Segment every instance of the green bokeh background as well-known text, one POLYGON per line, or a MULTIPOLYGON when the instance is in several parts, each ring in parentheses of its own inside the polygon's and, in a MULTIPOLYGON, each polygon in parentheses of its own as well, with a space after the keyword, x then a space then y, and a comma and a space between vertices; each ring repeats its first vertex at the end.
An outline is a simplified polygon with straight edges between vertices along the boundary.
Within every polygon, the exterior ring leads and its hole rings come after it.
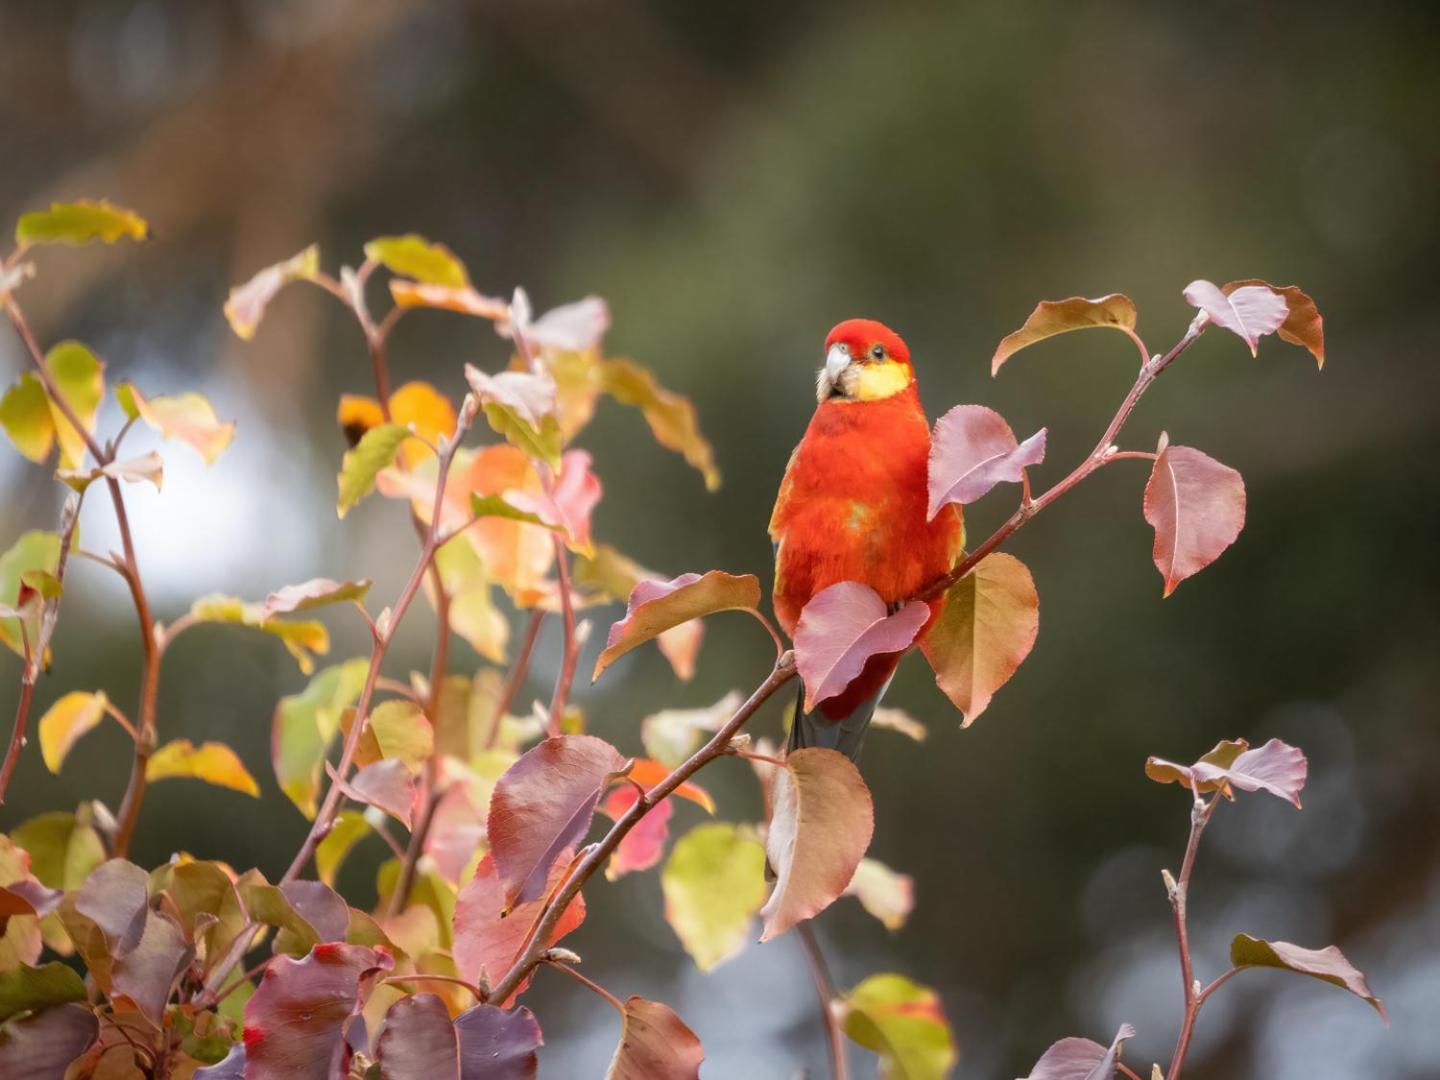
MULTIPOLYGON (((656 450, 635 413, 607 404, 584 437, 607 487, 595 531, 650 567, 769 573, 768 511, 787 456, 807 421, 824 331, 847 315, 881 317, 908 338, 932 416, 961 401, 994 406, 1023 434, 1050 427, 1048 480, 1088 450, 1132 378, 1134 350, 1118 335, 1071 335, 1019 356, 992 381, 988 355, 1040 298, 1128 292, 1153 350, 1184 332, 1186 282, 1254 276, 1305 286, 1326 314, 1328 368, 1272 338, 1254 361, 1235 339, 1209 333, 1156 385, 1127 430, 1126 444, 1148 449, 1162 429, 1240 469, 1248 482, 1248 526, 1216 566, 1163 602, 1139 505, 1143 466, 1116 465, 1045 514, 1010 547, 1035 571, 1043 623, 1035 653, 976 725, 965 732, 918 660, 906 664, 888 699, 928 723, 927 744, 873 735, 862 764, 878 805, 873 855, 915 876, 919 905, 907 928, 891 936, 846 900, 819 920, 840 983, 898 969, 938 988, 958 1033, 961 1077, 1021 1076, 1052 1039, 1074 1032, 1105 1041, 1123 1019, 1140 1029, 1125 1058, 1137 1066, 1169 1059, 1181 998, 1159 868, 1178 864, 1189 806, 1142 777, 1147 753, 1190 760, 1223 737, 1286 738, 1311 755, 1305 812, 1254 795, 1223 809, 1202 853, 1192 900, 1199 974, 1217 975, 1233 931, 1343 947, 1391 1007, 1392 1028, 1333 988, 1271 974, 1245 975, 1203 1016, 1187 1077, 1434 1077, 1440 1069, 1440 848, 1437 844, 1437 370, 1437 18, 1419 5, 827 4, 604 2, 17 2, 0 8, 0 207, 6 220, 53 199, 106 195, 147 215, 156 238, 142 248, 50 252, 22 298, 43 341, 82 337, 122 376, 158 392, 199 387, 241 425, 235 449, 208 472, 174 449, 163 497, 136 497, 139 555, 164 620, 215 588, 249 594, 319 574, 375 577, 377 598, 394 596, 413 558, 414 536, 396 507, 373 500, 339 524, 329 507, 342 443, 331 418, 337 393, 366 390, 369 370, 358 333, 320 292, 286 293, 253 344, 233 341, 219 313, 228 285, 317 239, 332 270, 373 235, 414 229, 453 246, 488 293, 525 285, 540 309, 594 292, 612 304, 611 353, 636 356, 697 403, 726 481, 713 496, 677 456, 656 450)), ((605 986, 671 1001, 705 1040, 714 1077, 821 1075, 825 1051, 799 949, 782 939, 699 977, 664 924, 654 873, 591 887, 592 918, 570 943, 605 986)), ((148 864, 181 850, 279 874, 305 829, 267 769, 270 710, 304 682, 271 640, 208 627, 185 637, 165 663, 161 734, 231 741, 261 780, 262 801, 174 781, 151 790, 134 855, 148 864)), ((577 695, 596 731, 636 751, 639 718, 667 704, 705 704, 764 675, 767 643, 739 618, 713 620, 695 682, 683 686, 650 650, 577 695)), ((75 572, 37 713, 67 689, 102 687, 128 708, 136 695, 138 645, 124 589, 88 565, 75 572)), ((56 778, 28 748, 0 826, 92 796, 117 803, 128 767, 122 734, 91 735, 56 778)), ((571 984, 541 977, 529 998, 547 1032, 542 1076, 600 1076, 615 1036, 613 1016, 571 984)), ((463 362, 503 363, 503 345, 482 325, 439 314, 406 319, 394 337, 395 378, 425 377, 459 397, 463 362)), ((0 545, 55 520, 61 492, 45 473, 6 453, 0 463, 0 545)), ((720 763, 707 776, 730 817, 760 812, 745 768, 720 763)), ((426 664, 426 621, 417 609, 393 663, 396 674, 426 664)), ((364 849, 346 871, 351 898, 364 899, 379 850, 364 849)), ((1003 490, 970 513, 972 537, 1009 513, 1003 490)), ((529 692, 546 694, 558 643, 547 635, 529 692)), ((333 659, 363 651, 363 637, 339 615, 333 659)), ((83 523, 97 547, 111 542, 99 498, 83 523)), ((4 657, 0 713, 10 713, 19 663, 4 657)), ((8 331, 0 339, 7 380, 26 360, 8 331)))

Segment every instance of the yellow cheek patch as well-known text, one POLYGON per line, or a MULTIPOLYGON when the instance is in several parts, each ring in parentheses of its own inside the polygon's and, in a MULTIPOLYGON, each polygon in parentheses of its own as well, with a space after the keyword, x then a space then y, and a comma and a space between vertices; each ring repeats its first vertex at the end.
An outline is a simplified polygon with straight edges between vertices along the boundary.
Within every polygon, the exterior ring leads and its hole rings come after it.
POLYGON ((887 398, 905 389, 911 382, 911 374, 909 366, 893 360, 861 365, 850 390, 850 398, 859 401, 872 401, 887 398))

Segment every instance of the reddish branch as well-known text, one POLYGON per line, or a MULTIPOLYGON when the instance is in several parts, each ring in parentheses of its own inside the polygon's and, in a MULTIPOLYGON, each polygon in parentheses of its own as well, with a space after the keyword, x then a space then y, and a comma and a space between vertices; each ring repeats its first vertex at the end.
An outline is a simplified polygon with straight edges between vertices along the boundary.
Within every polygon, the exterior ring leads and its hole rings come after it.
POLYGON ((555 683, 549 708, 548 723, 548 734, 552 736, 562 733, 561 723, 579 658, 580 644, 577 635, 569 566, 568 552, 559 536, 552 534, 561 602, 563 625, 562 661, 555 683))
POLYGON ((834 1005, 837 995, 824 955, 809 923, 804 921, 795 927, 803 948, 819 1001, 823 1025, 827 1034, 827 1044, 831 1068, 832 1080, 848 1080, 848 1068, 845 1055, 845 1040, 834 1005))
POLYGON ((1166 882, 1174 920, 1184 989, 1185 1013, 1174 1053, 1166 1074, 1169 1080, 1178 1080, 1200 1009, 1210 993, 1236 972, 1230 971, 1203 990, 1194 976, 1188 932, 1188 890, 1201 837, 1220 799, 1220 794, 1214 795, 1207 804, 1195 786, 1191 818, 1191 827, 1178 879, 1166 882))

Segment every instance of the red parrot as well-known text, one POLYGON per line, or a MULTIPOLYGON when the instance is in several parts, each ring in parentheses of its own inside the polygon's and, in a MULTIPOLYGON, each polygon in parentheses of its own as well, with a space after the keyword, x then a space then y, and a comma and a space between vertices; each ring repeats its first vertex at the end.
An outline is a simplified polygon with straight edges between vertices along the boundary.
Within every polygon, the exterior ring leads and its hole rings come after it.
MULTIPOLYGON (((927 521, 927 486, 930 427, 919 398, 908 348, 894 331, 874 320, 854 319, 839 323, 825 339, 825 361, 817 383, 818 406, 803 437, 790 458, 768 528, 775 547, 774 609, 780 625, 792 639, 805 603, 828 586, 847 580, 866 584, 890 605, 908 598, 951 568, 964 547, 961 508, 949 505, 932 521, 927 521)), ((803 712, 803 688, 791 734, 791 749, 815 746, 837 749, 853 759, 858 755, 868 723, 898 664, 899 654, 874 656, 844 692, 819 703, 813 712, 803 712)), ((944 597, 931 601, 931 624, 943 607, 944 597)))

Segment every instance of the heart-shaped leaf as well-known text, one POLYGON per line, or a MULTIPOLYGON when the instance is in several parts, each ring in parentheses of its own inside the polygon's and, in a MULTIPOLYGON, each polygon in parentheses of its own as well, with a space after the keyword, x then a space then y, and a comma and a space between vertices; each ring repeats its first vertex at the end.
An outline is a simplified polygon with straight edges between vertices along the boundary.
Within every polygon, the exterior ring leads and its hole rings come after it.
POLYGON ((992 376, 1016 352, 1046 338, 1070 331, 1097 327, 1133 330, 1136 323, 1136 310, 1132 301, 1124 294, 1111 294, 1093 299, 1073 297, 1057 301, 1041 301, 1019 329, 1003 338, 991 359, 992 376))
POLYGON ((1042 429, 1018 445, 1010 427, 998 413, 980 405, 961 405, 953 408, 937 421, 932 438, 928 470, 928 518, 932 520, 944 506, 954 503, 967 504, 975 502, 1001 482, 1019 483, 1025 468, 1043 463, 1046 446, 1046 430, 1042 429))
POLYGON ((1155 530, 1153 561, 1164 579, 1164 594, 1167 598, 1182 581, 1210 565, 1237 538, 1245 522, 1246 497, 1241 474, 1190 447, 1170 446, 1164 436, 1144 493, 1143 510, 1145 519, 1155 530))
POLYGON ((1186 287, 1183 294, 1186 301, 1206 314, 1213 323, 1235 334, 1245 341, 1254 356, 1257 352, 1259 339, 1278 330, 1290 313, 1285 298, 1267 286, 1241 286, 1227 293, 1207 280, 1196 280, 1186 287))
POLYGON ((872 656, 900 653, 909 647, 931 616, 928 604, 911 600, 893 614, 875 591, 862 583, 846 581, 825 588, 805 605, 794 635, 796 666, 806 688, 805 710, 813 710, 817 704, 841 693, 860 674, 872 656))

